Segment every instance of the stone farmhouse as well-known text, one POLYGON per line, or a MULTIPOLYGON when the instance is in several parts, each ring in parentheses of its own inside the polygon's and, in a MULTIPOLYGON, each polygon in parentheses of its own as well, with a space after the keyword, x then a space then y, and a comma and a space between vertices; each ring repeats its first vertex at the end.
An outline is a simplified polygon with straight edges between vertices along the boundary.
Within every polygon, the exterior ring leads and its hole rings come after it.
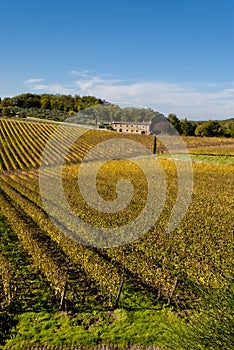
POLYGON ((128 133, 143 134, 149 135, 150 134, 150 122, 123 122, 119 121, 117 122, 113 121, 112 123, 112 127, 115 131, 120 132, 128 133))

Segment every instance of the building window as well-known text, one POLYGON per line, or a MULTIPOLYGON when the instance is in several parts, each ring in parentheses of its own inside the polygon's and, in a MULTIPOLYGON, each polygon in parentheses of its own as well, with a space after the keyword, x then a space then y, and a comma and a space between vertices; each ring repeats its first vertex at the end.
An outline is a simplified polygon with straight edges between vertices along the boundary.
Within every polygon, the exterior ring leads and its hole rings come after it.
POLYGON ((128 132, 128 129, 126 129, 126 132, 128 132))

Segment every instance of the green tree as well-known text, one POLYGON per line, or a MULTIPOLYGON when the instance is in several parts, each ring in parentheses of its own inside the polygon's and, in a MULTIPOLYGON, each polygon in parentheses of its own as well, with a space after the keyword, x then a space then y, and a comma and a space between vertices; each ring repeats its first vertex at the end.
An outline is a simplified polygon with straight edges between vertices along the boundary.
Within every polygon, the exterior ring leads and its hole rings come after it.
POLYGON ((222 127, 218 121, 214 120, 209 120, 206 122, 204 122, 198 125, 195 131, 195 135, 198 136, 205 136, 209 137, 218 136, 223 136, 224 134, 223 128, 222 127))
POLYGON ((178 117, 177 118, 176 114, 170 113, 172 114, 169 114, 167 118, 171 124, 175 129, 178 133, 181 133, 180 121, 178 117))
POLYGON ((12 114, 12 109, 9 107, 3 107, 2 111, 2 115, 5 116, 12 116, 13 112, 12 114))
POLYGON ((182 134, 186 136, 194 136, 195 134, 196 124, 193 122, 186 120, 188 119, 184 119, 180 121, 180 129, 182 134))
POLYGON ((12 99, 9 97, 5 97, 2 102, 2 106, 5 107, 13 106, 12 105, 12 99))
POLYGON ((225 136, 228 137, 234 137, 234 118, 226 120, 225 120, 221 122, 220 123, 223 129, 224 133, 225 136))
POLYGON ((41 108, 46 109, 50 109, 51 107, 51 96, 48 94, 45 94, 41 95, 40 101, 41 103, 41 108))

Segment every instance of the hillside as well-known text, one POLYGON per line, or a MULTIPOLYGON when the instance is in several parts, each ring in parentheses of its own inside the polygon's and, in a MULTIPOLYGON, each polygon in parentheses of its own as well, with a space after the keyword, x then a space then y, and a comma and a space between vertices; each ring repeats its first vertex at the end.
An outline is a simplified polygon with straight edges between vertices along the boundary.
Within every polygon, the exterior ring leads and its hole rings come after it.
MULTIPOLYGON (((187 147, 196 158, 206 154, 216 156, 216 163, 175 161, 167 159, 168 153, 162 139, 158 143, 157 156, 138 154, 139 145, 152 152, 154 136, 138 135, 124 135, 113 132, 83 129, 76 126, 0 119, 0 276, 0 332, 3 349, 15 349, 38 345, 70 348, 76 345, 112 344, 127 349, 132 343, 136 346, 157 346, 163 349, 185 349, 184 340, 194 348, 199 344, 200 349, 208 349, 203 334, 212 335, 212 341, 221 344, 221 348, 214 345, 212 349, 231 348, 233 341, 231 314, 233 291, 230 286, 233 274, 233 217, 232 212, 233 178, 233 164, 221 164, 220 158, 233 158, 234 139, 224 138, 184 137, 187 147), (178 224, 169 234, 167 230, 179 197, 180 204, 176 217, 180 217, 178 224), (106 228, 113 234, 118 231, 117 241, 112 246, 104 245, 113 238, 102 234, 106 228), (120 179, 131 181, 133 191, 121 190, 120 179), (107 211, 104 206, 117 200, 120 195, 120 201, 118 209, 107 211), (136 220, 138 225, 123 235, 123 228, 136 220), (191 191, 191 200, 187 208, 183 206, 186 199, 185 191, 191 191), (83 190, 79 186, 79 175, 83 171, 83 190), (189 175, 193 182, 192 188, 187 188, 189 175), (96 193, 93 187, 91 179, 95 179, 96 193), (97 206, 103 199, 104 207, 97 206), (96 238, 91 232, 98 232, 96 238), (94 148, 102 144, 104 148, 94 148)), ((178 155, 180 144, 171 136, 174 154, 178 155)))
POLYGON ((114 121, 140 122, 147 121, 151 121, 151 131, 154 135, 163 132, 171 133, 177 131, 180 135, 189 136, 226 137, 234 137, 234 118, 220 121, 212 120, 197 122, 181 118, 179 119, 176 114, 171 113, 166 117, 161 113, 150 108, 138 108, 130 106, 123 108, 119 106, 100 99, 93 96, 80 96, 43 94, 39 95, 30 93, 26 93, 11 98, 7 97, 0 101, 0 115, 11 118, 13 117, 22 118, 35 118, 59 121, 69 121, 73 123, 96 126, 111 123, 114 121))

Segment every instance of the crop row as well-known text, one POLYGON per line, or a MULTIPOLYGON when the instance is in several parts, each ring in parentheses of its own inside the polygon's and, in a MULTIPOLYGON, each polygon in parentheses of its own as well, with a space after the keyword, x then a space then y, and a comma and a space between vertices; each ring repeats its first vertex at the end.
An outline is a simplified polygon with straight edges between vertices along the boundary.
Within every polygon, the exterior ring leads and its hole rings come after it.
MULTIPOLYGON (((98 284, 108 290, 112 295, 116 295, 119 287, 121 278, 125 275, 126 279, 136 281, 133 283, 142 283, 152 289, 157 290, 161 279, 162 283, 161 291, 164 296, 169 295, 175 281, 175 277, 167 273, 163 275, 159 268, 158 270, 153 262, 149 264, 149 258, 138 249, 134 249, 130 248, 131 254, 123 249, 114 249, 95 251, 82 246, 63 235, 53 224, 41 207, 42 204, 38 193, 34 192, 27 188, 29 181, 25 181, 20 184, 11 178, 16 176, 11 174, 10 176, 2 176, 0 184, 2 189, 27 215, 29 215, 40 228, 49 235, 74 262, 81 264, 88 276, 98 284)), ((51 204, 56 206, 57 210, 63 210, 63 208, 59 207, 59 203, 54 203, 51 204)))
MULTIPOLYGON (((200 164, 194 165, 194 191, 192 201, 184 219, 176 230, 169 237, 165 236, 165 230, 168 218, 176 199, 177 185, 175 169, 171 161, 161 160, 168 183, 167 189, 168 193, 167 200, 160 219, 142 239, 122 247, 107 249, 90 249, 77 243, 64 235, 51 221, 44 209, 40 196, 37 172, 20 172, 2 175, 1 186, 5 193, 51 238, 74 263, 80 264, 89 278, 109 292, 116 294, 122 277, 148 287, 155 291, 156 295, 169 299, 176 285, 176 293, 173 297, 179 301, 187 299, 195 299, 191 285, 218 285, 223 278, 223 274, 229 276, 232 270, 231 261, 233 256, 231 243, 232 235, 231 193, 232 183, 232 167, 200 164)), ((78 215, 94 224, 113 226, 122 224, 128 220, 141 208, 143 188, 141 182, 141 190, 136 196, 129 215, 125 219, 124 214, 111 216, 106 214, 99 214, 95 217, 83 202, 76 187, 77 181, 77 167, 73 165, 65 167, 63 183, 66 196, 73 211, 78 215)), ((101 195, 108 199, 112 199, 113 191, 111 182, 116 183, 117 162, 112 170, 106 167, 102 178, 98 184, 101 195)), ((66 215, 54 188, 54 195, 49 198, 56 211, 66 215)), ((51 177, 58 176, 56 168, 48 168, 47 172, 49 184, 51 177)), ((138 178, 135 185, 139 187, 138 178)), ((135 170, 131 168, 131 175, 135 170)))
MULTIPOLYGON (((117 269, 107 262, 100 256, 93 251, 79 244, 74 244, 74 241, 63 235, 58 228, 54 226, 50 219, 42 209, 29 199, 24 196, 14 189, 8 184, 1 179, 0 186, 5 193, 39 226, 41 230, 51 237, 51 239, 57 243, 68 257, 70 257, 75 264, 80 264, 89 277, 102 287, 111 292, 116 294, 119 286, 121 277, 118 272, 117 269)), ((64 284, 64 280, 61 283, 62 286, 64 284)), ((25 190, 23 194, 26 194, 25 190)))
POLYGON ((0 201, 3 215, 6 217, 11 228, 16 234, 18 238, 22 244, 24 249, 32 258, 34 262, 38 267, 42 271, 53 286, 56 291, 61 292, 64 286, 65 282, 67 278, 65 271, 55 264, 50 254, 46 253, 46 252, 40 245, 34 237, 34 229, 28 225, 20 216, 18 212, 10 203, 4 196, 1 192, 0 201))
MULTIPOLYGON (((64 161, 67 163, 73 163, 80 162, 89 151, 96 145, 111 139, 124 139, 126 135, 96 130, 87 130, 76 127, 72 127, 68 125, 59 125, 47 123, 42 123, 24 122, 12 120, 3 120, 0 120, 0 134, 1 138, 0 157, 0 170, 6 170, 10 171, 18 169, 26 169, 34 167, 38 167, 41 163, 42 155, 43 157, 43 165, 51 165, 60 164, 64 161), (43 151, 48 143, 47 152, 43 151)), ((142 144, 151 150, 153 143, 153 138, 136 135, 127 135, 127 139, 131 139, 142 144)), ((106 148, 103 155, 96 149, 92 154, 91 159, 98 159, 103 156, 110 157, 116 150, 115 146, 114 151, 106 148)), ((122 155, 132 155, 132 150, 126 149, 121 149, 122 155)))
POLYGON ((7 260, 4 255, 0 251, 0 275, 2 279, 3 289, 5 296, 7 300, 8 304, 10 304, 12 298, 11 285, 11 284, 13 273, 11 269, 7 260))
MULTIPOLYGON (((26 169, 39 166, 43 155, 43 165, 51 165, 60 164, 64 162, 68 164, 73 163, 80 162, 89 151, 96 145, 101 144, 105 141, 119 139, 126 139, 141 143, 151 151, 153 147, 153 136, 122 134, 97 130, 86 130, 66 125, 59 125, 47 123, 36 123, 2 119, 0 122, 0 134, 1 138, 0 149, 0 171, 5 170, 10 171, 18 169, 26 169), (47 152, 44 151, 49 140, 49 149, 47 146, 47 152)), ((183 139, 187 148, 190 153, 219 154, 234 155, 234 139, 216 138, 187 137, 183 139)), ((181 138, 173 137, 170 138, 170 148, 168 151, 163 144, 163 138, 157 137, 157 153, 170 152, 177 153, 184 152, 184 148, 181 149, 181 138)), ((103 153, 94 149, 90 160, 115 155, 116 147, 112 149, 110 145, 103 153)), ((133 150, 122 147, 119 151, 123 157, 134 154, 133 150)))
MULTIPOLYGON (((231 264, 233 257, 232 235, 233 225, 232 211, 233 207, 232 197, 233 185, 233 167, 224 165, 198 164, 193 164, 194 186, 192 200, 183 220, 170 236, 165 235, 166 226, 176 199, 176 195, 178 184, 176 180, 176 170, 171 161, 161 160, 161 164, 164 170, 167 181, 167 199, 161 217, 153 226, 146 235, 139 240, 123 247, 108 249, 105 253, 117 264, 123 264, 126 272, 138 276, 142 282, 151 286, 165 297, 170 297, 175 284, 180 284, 178 295, 178 299, 183 298, 183 293, 188 293, 189 285, 216 286, 221 283, 226 283, 224 276, 231 276, 233 270, 231 264)), ((71 207, 76 214, 97 225, 112 227, 125 224, 141 209, 144 197, 144 183, 139 181, 140 177, 135 178, 135 196, 129 214, 125 211, 111 215, 104 213, 100 214, 87 207, 80 195, 77 184, 76 166, 70 166, 65 168, 64 175, 63 188, 71 207)), ((114 162, 105 167, 104 173, 97 178, 97 186, 101 196, 109 200, 113 199, 114 187, 118 180, 118 168, 121 164, 114 162)), ((124 175, 134 181, 133 176, 135 168, 131 166, 129 174, 125 166, 124 175)), ((57 197, 55 190, 55 195, 50 197, 54 205, 57 197)), ((149 189, 154 192, 159 184, 156 180, 155 187, 149 189)), ((57 203, 57 210, 62 210, 57 203)), ((94 193, 89 193, 91 198, 94 193)))
MULTIPOLYGON (((39 183, 39 167, 43 153, 44 174, 49 190, 54 178, 62 176, 60 166, 65 161, 62 170, 64 194, 73 213, 92 225, 99 227, 119 227, 136 218, 144 206, 147 190, 144 178, 135 167, 126 163, 121 167, 121 161, 109 162, 99 172, 96 185, 100 196, 109 201, 116 199, 116 185, 121 177, 130 179, 134 188, 134 196, 128 208, 113 214, 99 212, 89 207, 79 191, 77 177, 80 161, 94 146, 107 140, 125 136, 114 133, 92 130, 84 134, 77 128, 45 124, 10 121, 0 121, 1 143, 0 153, 1 169, 0 179, 1 197, 1 210, 24 246, 25 251, 32 255, 33 260, 60 295, 67 280, 70 284, 69 295, 77 297, 82 291, 76 289, 75 284, 70 275, 78 275, 83 284, 85 277, 106 296, 106 292, 116 295, 123 278, 129 281, 149 287, 157 295, 179 303, 184 300, 195 300, 196 296, 194 292, 197 286, 215 286, 225 283, 225 279, 233 273, 232 263, 233 255, 233 219, 232 214, 233 166, 193 164, 194 186, 192 200, 183 220, 168 237, 165 233, 167 224, 178 193, 178 179, 173 161, 159 160, 165 176, 167 193, 165 205, 158 221, 154 223, 148 233, 135 242, 117 248, 105 249, 89 248, 66 236, 59 228, 67 221, 68 214, 60 200, 60 193, 56 186, 52 186, 52 192, 47 199, 54 209, 54 218, 58 226, 53 223, 45 210, 41 197, 39 183), (43 152, 45 145, 53 134, 52 142, 47 152, 43 152), (52 264, 52 271, 48 270, 45 259, 52 264), (56 270, 60 271, 60 265, 65 269, 57 277, 56 270), (23 236, 23 232, 28 232, 27 239, 23 236), (77 141, 70 146, 72 138, 77 141), (56 253, 51 247, 56 245, 56 253), (69 267, 64 263, 69 259, 69 267), (32 251, 33 243, 37 248, 32 251), (38 231, 42 240, 38 239, 38 231), (48 247, 47 239, 51 240, 48 247)), ((218 141, 197 138, 201 148, 196 148, 195 138, 186 138, 187 145, 195 152, 218 152, 218 141)), ((149 148, 152 146, 152 137, 141 136, 136 139, 133 134, 128 137, 141 142, 149 148)), ((221 139, 220 149, 232 152, 233 141, 221 139)), ((100 159, 100 154, 95 149, 90 160, 100 159)), ((107 148, 102 157, 112 157, 112 150, 107 148)), ((88 179, 92 175, 90 171, 86 175, 85 186, 89 186, 88 179)), ((155 186, 149 190, 156 191, 160 183, 155 180, 155 186)), ((3 263, 3 275, 6 276, 7 264, 3 263)), ((132 154, 133 149, 126 149, 124 155, 132 154)), ((73 222, 68 228, 72 234, 74 226, 73 222)), ((89 196, 92 200, 93 193, 90 189, 89 196)))

